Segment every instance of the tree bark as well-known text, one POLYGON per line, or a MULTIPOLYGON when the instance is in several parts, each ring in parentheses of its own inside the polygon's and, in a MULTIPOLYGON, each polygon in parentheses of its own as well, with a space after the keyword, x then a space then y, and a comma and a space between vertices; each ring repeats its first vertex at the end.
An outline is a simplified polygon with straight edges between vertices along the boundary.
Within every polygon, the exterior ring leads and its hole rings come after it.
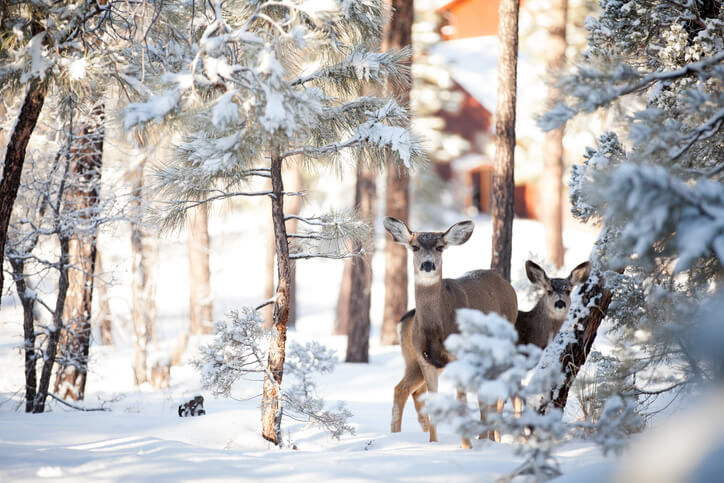
POLYGON ((61 336, 54 391, 58 397, 79 400, 84 399, 91 331, 91 316, 96 254, 97 230, 94 220, 98 213, 104 134, 104 106, 99 104, 93 111, 92 118, 71 142, 70 158, 73 167, 69 186, 66 190, 65 207, 66 212, 73 213, 76 220, 76 231, 69 241, 69 259, 68 280, 69 284, 63 314, 64 330, 61 336))
POLYGON ((273 148, 271 158, 271 171, 272 193, 271 199, 272 215, 275 237, 275 246, 277 261, 278 281, 273 312, 273 325, 266 371, 264 379, 262 402, 262 436, 269 441, 280 446, 282 442, 281 437, 281 420, 282 416, 281 389, 285 356, 285 352, 287 325, 289 314, 289 296, 291 272, 288 241, 285 223, 284 206, 284 188, 282 176, 282 165, 283 161, 277 149, 273 148))
POLYGON ((100 278, 100 282, 94 285, 96 292, 96 299, 98 303, 99 310, 95 318, 99 328, 101 343, 103 345, 113 345, 111 313, 106 282, 102 278, 104 273, 102 252, 97 249, 96 254, 95 274, 97 278, 100 278))
MULTIPOLYGON (((543 221, 546 232, 546 244, 548 260, 558 268, 562 268, 564 261, 564 250, 562 238, 563 222, 563 169, 564 157, 563 140, 565 126, 546 133, 544 145, 544 167, 540 192, 543 196, 543 221)), ((549 12, 549 20, 547 49, 548 69, 551 74, 561 71, 565 65, 567 0, 553 0, 549 12)), ((548 92, 548 105, 553 105, 560 96, 560 92, 551 81, 548 92)))
POLYGON ((4 273, 2 269, 8 228, 15 200, 20 183, 27 146, 36 124, 44 103, 46 92, 46 85, 44 81, 35 78, 31 80, 5 152, 4 165, 0 182, 0 295, 3 291, 4 279, 4 273))
MULTIPOLYGON (((266 248, 266 274, 264 296, 265 300, 269 300, 274 296, 276 276, 275 267, 275 231, 273 222, 268 226, 266 248)), ((300 192, 304 189, 300 170, 297 164, 292 164, 283 169, 284 184, 288 192, 300 192)), ((287 328, 295 328, 296 320, 296 260, 290 260, 289 316, 287 328)), ((298 215, 301 208, 300 196, 290 196, 285 203, 285 215, 298 215)), ((262 309, 267 328, 273 325, 273 305, 262 309)), ((286 222, 286 233, 293 233, 297 232, 298 220, 289 218, 286 222)))
POLYGON ((345 260, 335 313, 335 320, 333 328, 333 335, 348 335, 350 311, 351 285, 352 269, 353 259, 345 260))
MULTIPOLYGON (((397 322, 408 309, 408 300, 407 253, 406 248, 387 239, 385 247, 385 296, 381 334, 381 345, 399 344, 396 327, 397 322)), ((414 18, 413 0, 390 0, 392 15, 383 35, 382 50, 398 49, 412 45, 412 26, 414 18)), ((388 160, 386 183, 386 214, 408 223, 410 207, 409 178, 407 171, 393 168, 394 163, 388 160)), ((408 109, 410 104, 410 93, 409 88, 391 93, 404 108, 408 109)))
POLYGON ((370 309, 372 277, 372 268, 371 261, 374 256, 374 227, 376 196, 375 174, 360 164, 357 171, 355 202, 360 217, 370 223, 372 243, 364 255, 353 257, 350 267, 350 280, 348 302, 348 316, 346 362, 369 362, 370 309))
POLYGON ((61 252, 58 264, 59 269, 58 290, 55 307, 53 314, 53 326, 49 328, 48 335, 48 341, 44 356, 44 361, 38 386, 33 406, 32 413, 43 413, 45 404, 47 398, 52 369, 55 363, 60 335, 63 328, 63 318, 64 308, 69 282, 68 276, 69 264, 69 247, 70 239, 61 233, 59 237, 60 248, 61 252))
POLYGON ((189 298, 190 332, 194 334, 209 334, 213 332, 213 309, 211 297, 210 276, 210 247, 208 229, 208 217, 205 205, 191 210, 188 214, 188 226, 187 235, 189 270, 189 298))
POLYGON ((583 295, 582 306, 587 307, 591 301, 596 300, 588 314, 576 322, 574 326, 574 341, 568 344, 560 355, 561 367, 564 376, 563 381, 552 389, 550 398, 541 405, 539 412, 545 413, 551 402, 554 407, 562 409, 565 407, 570 389, 580 369, 585 362, 596 337, 598 328, 605 317, 612 298, 612 292, 604 287, 599 283, 593 283, 586 281, 581 288, 583 295))
POLYGON ((25 381, 25 397, 26 405, 25 412, 32 412, 37 388, 36 363, 39 355, 35 350, 35 344, 36 340, 34 322, 34 308, 35 300, 27 291, 24 269, 25 260, 21 257, 16 257, 8 256, 13 272, 13 276, 18 296, 21 302, 23 309, 24 361, 25 381))
POLYGON ((497 66, 498 70, 497 102, 495 117, 495 126, 496 132, 493 183, 492 217, 493 231, 491 269, 510 281, 510 272, 512 245, 512 228, 514 212, 514 152, 516 141, 515 131, 516 109, 516 91, 518 40, 518 18, 519 4, 518 0, 501 0, 499 8, 499 42, 497 66))
POLYGON ((139 385, 148 381, 148 369, 147 364, 148 346, 152 339, 155 320, 155 293, 156 289, 155 272, 155 244, 151 234, 144 224, 143 215, 145 210, 144 191, 144 170, 147 160, 147 153, 143 142, 137 139, 135 148, 136 152, 135 158, 129 170, 129 175, 134 195, 130 204, 133 220, 131 224, 132 270, 132 317, 135 337, 133 363, 135 385, 139 385))

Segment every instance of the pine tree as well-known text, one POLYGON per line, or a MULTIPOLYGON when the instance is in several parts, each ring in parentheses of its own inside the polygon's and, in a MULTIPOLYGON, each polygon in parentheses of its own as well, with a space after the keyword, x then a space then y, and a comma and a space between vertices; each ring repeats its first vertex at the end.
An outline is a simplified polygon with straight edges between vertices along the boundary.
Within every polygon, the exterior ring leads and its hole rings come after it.
POLYGON ((286 233, 284 199, 297 194, 285 191, 281 172, 285 163, 361 162, 379 169, 388 155, 400 165, 411 166, 422 159, 422 150, 406 128, 407 114, 394 100, 355 96, 363 85, 381 85, 387 81, 399 89, 409 81, 409 72, 402 62, 410 55, 407 50, 376 53, 368 50, 379 42, 383 22, 382 7, 379 1, 306 2, 289 0, 277 2, 217 2, 212 9, 207 6, 195 9, 191 48, 181 50, 184 60, 174 72, 153 79, 155 94, 126 108, 124 122, 126 129, 152 127, 162 120, 184 132, 174 158, 158 174, 165 198, 171 202, 162 217, 166 227, 181 224, 188 209, 213 201, 238 196, 268 196, 271 200, 271 217, 274 225, 278 280, 273 301, 273 327, 264 380, 262 407, 262 436, 276 444, 281 444, 282 400, 280 390, 284 368, 291 261, 316 257, 343 258, 360 254, 354 248, 367 231, 364 225, 342 213, 297 218, 300 227, 295 234, 286 233), (272 189, 255 189, 254 181, 270 180, 272 189))
POLYGON ((566 98, 540 120, 545 128, 554 128, 577 114, 616 107, 629 109, 619 134, 611 132, 601 135, 598 148, 586 151, 583 165, 575 166, 569 183, 573 214, 584 221, 604 222, 596 250, 614 300, 608 314, 619 334, 614 378, 636 395, 647 397, 718 377, 721 351, 702 350, 702 340, 721 341, 720 331, 712 330, 710 313, 704 307, 716 305, 724 295, 721 288, 724 259, 724 234, 722 228, 724 153, 724 17, 720 2, 697 0, 687 3, 659 1, 652 2, 635 1, 624 3, 601 1, 602 12, 597 19, 588 18, 589 44, 583 63, 575 72, 560 79, 559 85, 566 98), (668 371, 654 370, 665 365, 668 371))

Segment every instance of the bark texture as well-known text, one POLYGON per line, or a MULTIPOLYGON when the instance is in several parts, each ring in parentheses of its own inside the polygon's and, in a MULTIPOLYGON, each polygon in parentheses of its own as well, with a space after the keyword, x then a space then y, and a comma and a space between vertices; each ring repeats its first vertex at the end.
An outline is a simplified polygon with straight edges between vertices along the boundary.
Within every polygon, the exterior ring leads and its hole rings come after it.
POLYGON ((68 289, 63 313, 64 329, 60 341, 54 390, 57 396, 66 399, 80 400, 84 399, 91 331, 91 316, 97 240, 97 229, 94 220, 98 214, 104 133, 104 107, 100 105, 91 113, 92 119, 82 127, 78 135, 73 137, 71 144, 70 157, 72 168, 65 200, 65 209, 67 213, 72 214, 76 225, 69 242, 69 250, 68 289))
POLYGON ((582 305, 587 306, 593 299, 597 301, 586 316, 576 322, 575 327, 575 340, 566 347, 560 356, 561 366, 564 377, 563 382, 552 389, 550 399, 543 404, 539 410, 543 414, 551 404, 557 408, 563 409, 565 407, 570 389, 580 369, 587 359, 601 323, 605 316, 612 299, 612 292, 599 284, 594 284, 587 281, 582 285, 583 297, 582 305))
POLYGON ((107 288, 107 282, 103 279, 104 271, 101 251, 97 249, 96 254, 95 272, 97 280, 94 286, 96 292, 95 297, 98 304, 98 312, 95 319, 98 326, 102 345, 113 345, 111 313, 107 288))
MULTIPOLYGON (((365 253, 366 254, 351 258, 348 302, 346 362, 369 362, 370 309, 372 277, 372 266, 371 262, 374 256, 374 241, 365 253)), ((375 175, 369 169, 358 165, 355 198, 355 202, 360 218, 368 221, 372 228, 375 219, 376 192, 375 175)), ((374 227, 372 229, 370 240, 374 240, 374 227)))
POLYGON ((53 324, 48 331, 48 340, 47 345, 43 359, 44 360, 32 411, 34 413, 43 413, 50 383, 52 369, 55 363, 61 331, 63 330, 63 316, 66 296, 69 285, 68 271, 69 265, 69 246, 70 242, 69 238, 61 234, 59 238, 60 248, 58 290, 53 318, 53 324))
POLYGON ((501 0, 499 10, 499 30, 497 103, 495 117, 495 154, 493 178, 492 220, 493 228, 491 268, 506 279, 510 281, 510 272, 512 245, 512 229, 514 210, 514 152, 516 141, 515 129, 516 111, 517 60, 518 52, 518 20, 519 4, 518 0, 501 0))
MULTIPOLYGON (((385 245, 385 295, 381 335, 381 344, 386 345, 399 344, 396 327, 397 322, 408 309, 407 248, 388 239, 385 245)), ((389 3, 392 10, 391 18, 383 36, 382 51, 401 48, 412 45, 412 26, 414 18, 413 0, 391 0, 389 3)), ((408 223, 410 208, 409 177, 406 170, 393 168, 395 163, 388 160, 386 182, 386 214, 408 223)), ((391 93, 404 108, 409 109, 410 101, 409 87, 403 90, 391 93)))
POLYGON ((205 206, 200 206, 188 212, 188 225, 187 236, 189 271, 189 299, 190 333, 195 334, 209 334, 213 332, 213 308, 211 296, 210 277, 210 247, 208 229, 208 216, 205 206))
MULTIPOLYGON (((544 167, 540 192, 543 196, 543 219, 546 235, 546 251, 548 258, 557 268, 562 268, 564 261, 564 250, 562 238, 563 222, 563 175, 564 155, 563 140, 565 126, 546 133, 544 145, 544 167)), ((567 5, 567 0, 552 0, 549 12, 549 20, 547 48, 548 71, 553 74, 562 70, 565 64, 567 5)), ((560 96, 560 92, 551 81, 548 92, 548 105, 553 105, 560 96)))
POLYGON ((280 389, 282 381, 285 356, 285 352, 287 325, 289 314, 289 297, 291 272, 288 241, 285 223, 284 206, 284 188, 282 176, 282 159, 277 150, 273 149, 271 159, 271 170, 272 194, 271 203, 273 224, 274 228, 278 278, 275 302, 273 308, 273 322, 269 353, 264 380, 262 402, 262 436, 269 441, 277 445, 281 445, 281 420, 282 416, 281 393, 280 389))
POLYGON ((12 267, 14 281, 16 285, 17 293, 23 307, 24 363, 25 385, 25 399, 26 403, 25 412, 32 412, 37 388, 36 362, 40 354, 36 353, 35 348, 35 342, 36 340, 33 314, 35 301, 31 296, 28 296, 27 285, 25 279, 24 266, 25 260, 21 257, 15 258, 10 256, 8 257, 12 267))
POLYGON ((31 80, 6 149, 0 184, 0 294, 3 290, 4 280, 4 273, 2 269, 8 228, 15 200, 20 183, 27 146, 43 106, 46 94, 46 83, 36 78, 31 80))

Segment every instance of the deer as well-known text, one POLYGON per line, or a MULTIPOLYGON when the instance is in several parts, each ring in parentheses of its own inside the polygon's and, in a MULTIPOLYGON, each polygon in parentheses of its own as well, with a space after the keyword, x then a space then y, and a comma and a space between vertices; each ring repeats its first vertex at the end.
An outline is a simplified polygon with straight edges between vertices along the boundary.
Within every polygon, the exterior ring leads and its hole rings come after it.
POLYGON ((515 323, 515 327, 518 333, 518 344, 533 344, 543 349, 558 332, 567 315, 571 303, 570 296, 573 287, 586 281, 590 275, 591 265, 588 261, 581 263, 572 270, 567 278, 549 278, 544 269, 529 259, 525 264, 526 275, 532 283, 544 289, 544 293, 539 299, 533 309, 527 312, 519 311, 515 323))
MULTIPOLYGON (((419 397, 427 391, 437 392, 439 373, 454 357, 445 349, 444 341, 450 334, 459 332, 456 321, 456 310, 460 308, 470 308, 479 310, 485 313, 496 312, 514 324, 518 311, 516 293, 508 281, 492 270, 477 270, 471 271, 456 279, 443 279, 442 274, 442 253, 448 247, 462 244, 470 239, 475 225, 470 221, 461 221, 451 226, 444 232, 412 232, 404 222, 392 217, 385 217, 384 226, 396 242, 405 246, 412 251, 414 271, 415 308, 403 316, 400 322, 400 340, 405 369, 403 377, 394 390, 391 426, 391 432, 400 432, 403 410, 408 397, 412 394, 419 420, 423 430, 429 432, 429 442, 437 442, 436 427, 420 411, 423 405, 419 397)), ((464 438, 462 442, 462 448, 471 448, 470 441, 464 438)), ((481 408, 481 420, 489 408, 481 408)), ((464 399, 466 394, 458 392, 458 399, 464 399)), ((491 439, 495 438, 492 432, 486 436, 491 439)), ((498 402, 501 411, 503 406, 498 402)))
MULTIPOLYGON (((571 301, 570 296, 573 287, 586 281, 590 275, 591 264, 587 261, 576 266, 570 273, 567 278, 549 278, 544 269, 532 261, 528 259, 525 264, 526 275, 533 284, 542 288, 544 292, 531 311, 518 311, 515 326, 518 336, 518 345, 533 344, 543 350, 559 331, 568 313, 571 301)), ((517 418, 522 413, 523 401, 516 397, 513 401, 514 413, 517 418)))

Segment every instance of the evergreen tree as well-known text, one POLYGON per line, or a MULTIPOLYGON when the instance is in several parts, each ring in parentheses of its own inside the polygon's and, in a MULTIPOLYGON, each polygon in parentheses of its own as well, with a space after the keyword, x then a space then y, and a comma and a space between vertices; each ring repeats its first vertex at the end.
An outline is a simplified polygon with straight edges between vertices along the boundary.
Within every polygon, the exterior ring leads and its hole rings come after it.
POLYGON ((601 1, 602 14, 585 22, 590 35, 584 63, 573 73, 560 79, 559 85, 566 98, 540 120, 543 127, 551 129, 580 113, 625 106, 630 109, 619 134, 611 132, 602 134, 598 148, 586 151, 583 164, 574 167, 569 185, 574 214, 583 221, 604 222, 596 250, 614 297, 608 314, 617 329, 616 380, 627 385, 636 396, 651 396, 721 376, 721 330, 712 330, 710 312, 702 308, 717 305, 724 295, 721 288, 724 260, 724 189, 722 182, 724 163, 724 15, 720 1, 700 0, 685 3, 635 0, 628 2, 601 1), (718 341, 718 351, 702 350, 701 340, 718 341))
POLYGON ((278 278, 273 305, 273 329, 265 373, 262 406, 262 435, 270 441, 281 445, 282 400, 280 390, 284 366, 291 261, 314 257, 343 258, 360 254, 355 248, 368 229, 343 213, 298 218, 298 233, 286 233, 284 199, 298 194, 285 191, 281 175, 283 163, 361 162, 379 169, 388 157, 396 161, 391 168, 410 167, 423 158, 417 141, 406 131, 407 113, 394 100, 355 96, 364 85, 381 85, 386 81, 397 89, 409 83, 409 73, 403 62, 409 55, 408 49, 378 53, 369 50, 378 44, 384 19, 381 2, 372 0, 332 2, 288 0, 271 2, 253 1, 232 1, 200 6, 194 11, 190 47, 177 50, 185 59, 174 71, 151 80, 154 94, 127 107, 124 118, 125 129, 150 127, 163 119, 182 129, 184 137, 171 161, 158 173, 165 198, 170 202, 162 217, 166 227, 181 224, 188 209, 213 201, 238 196, 267 196, 271 199, 278 278), (271 179, 272 189, 255 190, 254 181, 271 179))

